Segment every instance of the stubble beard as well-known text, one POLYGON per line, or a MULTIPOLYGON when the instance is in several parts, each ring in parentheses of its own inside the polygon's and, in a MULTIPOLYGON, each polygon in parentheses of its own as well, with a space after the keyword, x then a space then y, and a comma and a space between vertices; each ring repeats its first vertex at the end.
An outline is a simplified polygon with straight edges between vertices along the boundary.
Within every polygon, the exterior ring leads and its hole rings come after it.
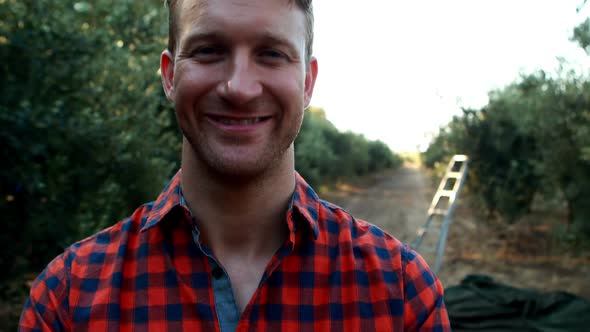
POLYGON ((268 177, 270 173, 280 168, 288 153, 293 153, 293 143, 298 133, 299 128, 293 132, 288 133, 288 136, 283 137, 271 138, 261 150, 257 151, 257 156, 253 158, 249 156, 245 158, 232 150, 232 146, 239 149, 242 144, 240 139, 236 138, 231 142, 226 142, 226 149, 219 149, 211 145, 205 134, 201 133, 191 137, 185 133, 185 138, 188 143, 188 147, 198 163, 197 167, 206 175, 223 182, 230 182, 234 184, 245 182, 250 182, 268 177), (227 149, 231 153, 225 153, 227 149))

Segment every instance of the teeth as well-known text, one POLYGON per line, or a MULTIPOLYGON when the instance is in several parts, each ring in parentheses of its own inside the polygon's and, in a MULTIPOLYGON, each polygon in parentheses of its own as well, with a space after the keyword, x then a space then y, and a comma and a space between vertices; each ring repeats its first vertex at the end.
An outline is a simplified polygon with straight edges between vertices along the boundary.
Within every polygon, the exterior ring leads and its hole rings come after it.
POLYGON ((263 120, 261 119, 263 118, 243 119, 236 120, 238 119, 236 119, 218 118, 218 121, 226 125, 250 125, 255 124, 263 120))

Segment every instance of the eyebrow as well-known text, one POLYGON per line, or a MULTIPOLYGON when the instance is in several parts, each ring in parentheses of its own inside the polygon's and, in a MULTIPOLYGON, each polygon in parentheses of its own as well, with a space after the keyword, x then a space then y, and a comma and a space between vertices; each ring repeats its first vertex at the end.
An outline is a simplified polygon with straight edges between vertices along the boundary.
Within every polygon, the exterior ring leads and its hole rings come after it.
POLYGON ((219 39, 224 40, 223 35, 219 33, 213 32, 208 32, 194 31, 189 33, 189 35, 184 38, 180 41, 180 44, 181 48, 185 45, 189 45, 195 42, 203 40, 208 40, 219 39))
POLYGON ((279 45, 288 49, 289 53, 290 53, 298 57, 299 57, 299 53, 297 47, 289 40, 267 31, 265 31, 259 39, 265 43, 266 43, 274 45, 279 45))

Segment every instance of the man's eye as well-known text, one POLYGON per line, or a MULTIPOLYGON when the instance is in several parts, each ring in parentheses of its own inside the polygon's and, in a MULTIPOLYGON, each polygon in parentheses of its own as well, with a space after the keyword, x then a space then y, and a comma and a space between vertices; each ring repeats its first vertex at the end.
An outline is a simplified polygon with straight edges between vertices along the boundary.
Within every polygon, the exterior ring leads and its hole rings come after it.
POLYGON ((222 56, 224 52, 223 48, 215 46, 203 46, 195 49, 193 53, 193 57, 200 61, 212 61, 217 59, 222 56))
POLYGON ((266 49, 261 51, 261 56, 272 59, 282 59, 286 57, 282 52, 272 49, 266 49))
POLYGON ((219 53, 219 48, 217 47, 209 46, 205 46, 203 47, 199 47, 195 52, 195 53, 202 54, 214 54, 219 53))

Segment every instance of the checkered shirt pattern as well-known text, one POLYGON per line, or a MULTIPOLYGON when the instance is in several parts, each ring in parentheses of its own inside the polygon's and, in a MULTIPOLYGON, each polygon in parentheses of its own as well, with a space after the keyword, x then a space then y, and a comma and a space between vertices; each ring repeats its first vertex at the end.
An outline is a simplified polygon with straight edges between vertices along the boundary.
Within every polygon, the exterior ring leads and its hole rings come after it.
MULTIPOLYGON (((268 264, 258 287, 240 318, 237 331, 450 331, 450 325, 443 299, 443 288, 422 258, 408 247, 372 224, 356 219, 339 207, 319 199, 310 186, 297 173, 297 184, 286 219, 291 234, 268 264)), ((192 237, 192 220, 188 211, 180 203, 180 170, 155 201, 137 209, 132 216, 92 236, 72 245, 50 263, 34 282, 21 316, 19 331, 219 331, 212 285, 211 268, 206 257, 198 248, 192 237)))

